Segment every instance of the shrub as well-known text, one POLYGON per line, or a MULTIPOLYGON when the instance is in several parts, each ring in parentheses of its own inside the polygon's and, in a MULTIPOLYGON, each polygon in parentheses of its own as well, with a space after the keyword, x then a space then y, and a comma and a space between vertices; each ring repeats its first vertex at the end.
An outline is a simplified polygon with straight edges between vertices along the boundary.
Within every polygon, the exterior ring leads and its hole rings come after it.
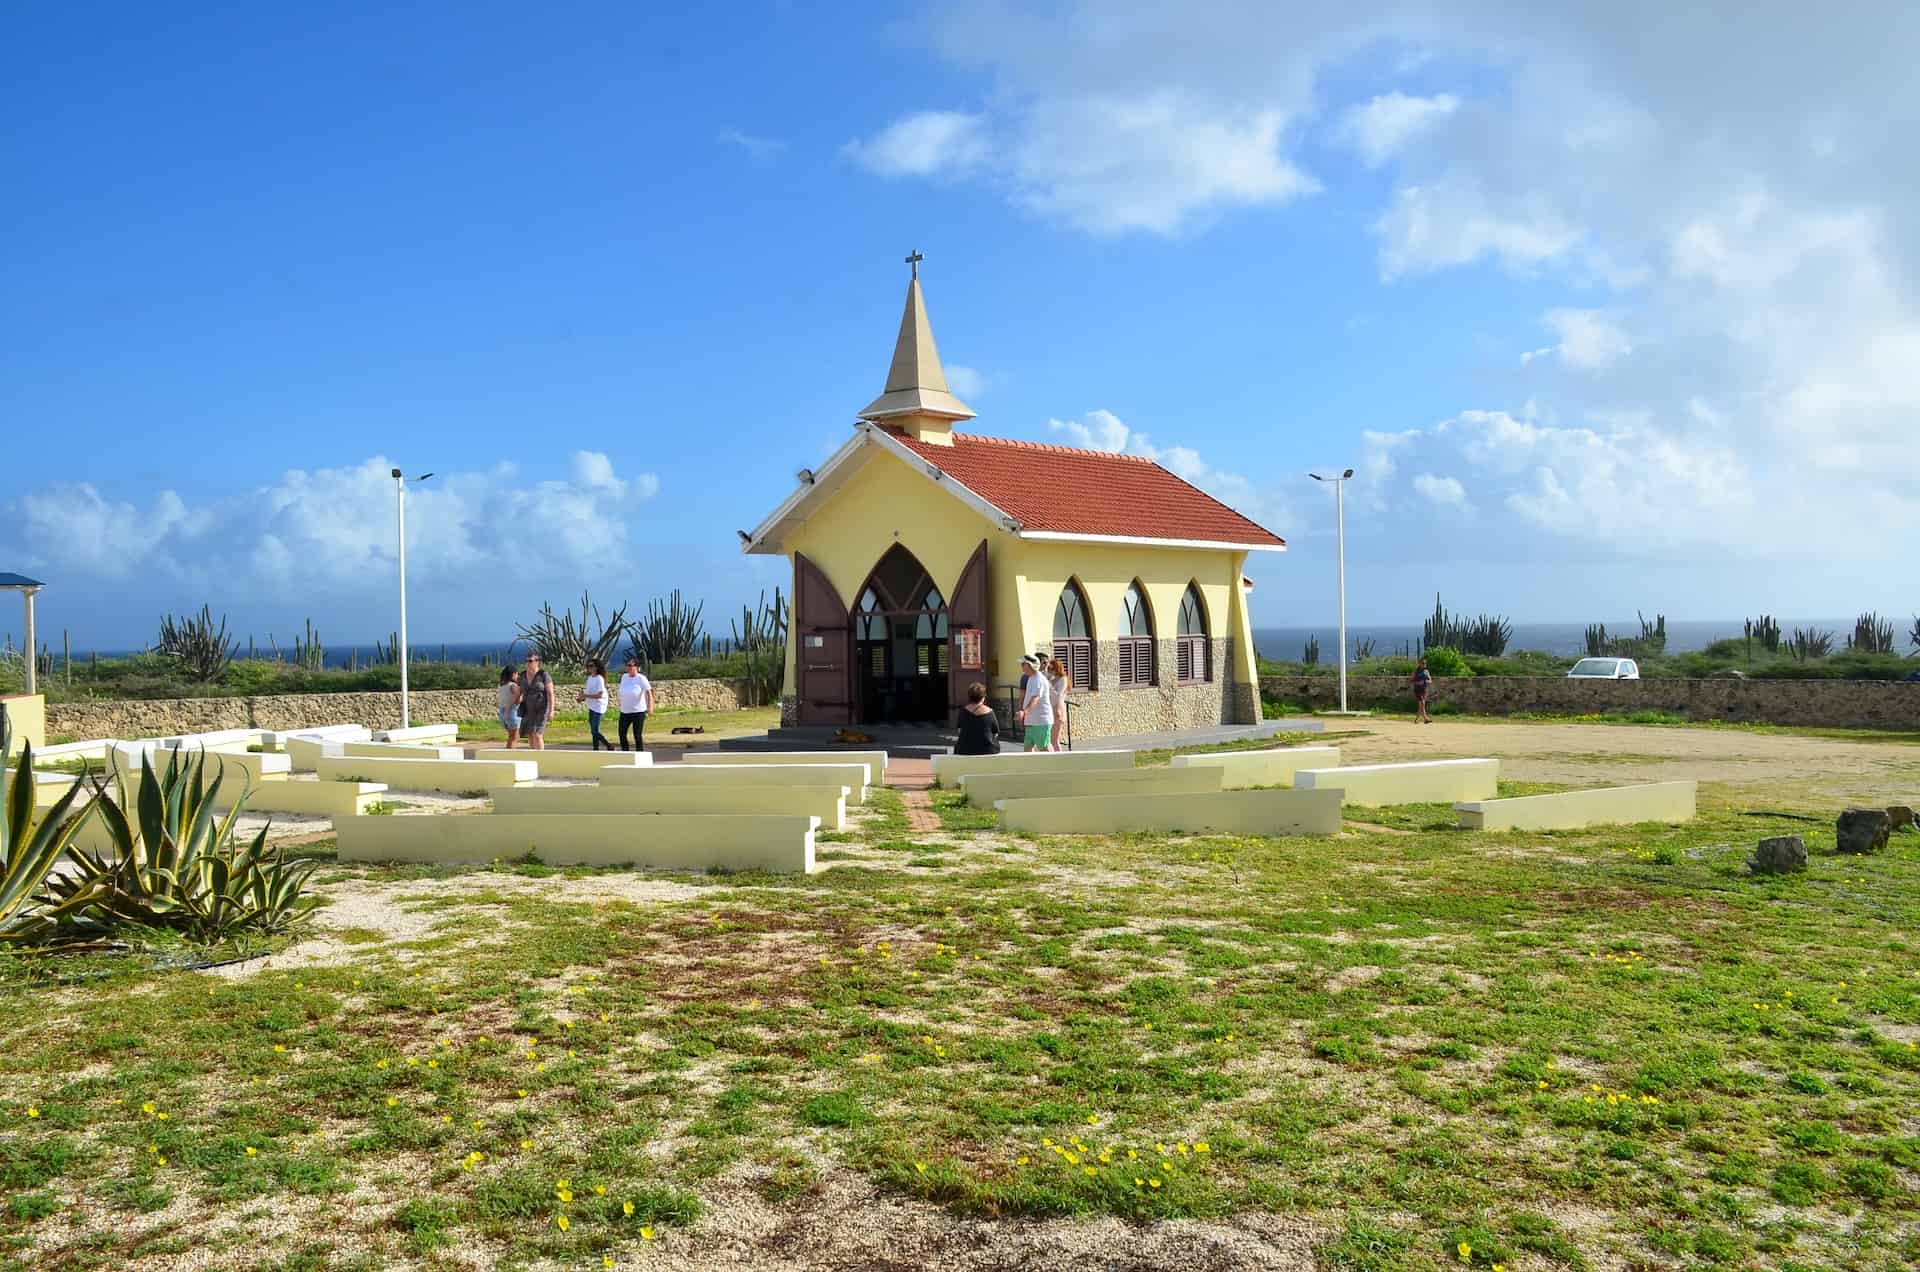
POLYGON ((1471 677, 1475 674, 1464 657, 1455 649, 1444 645, 1426 649, 1425 656, 1429 669, 1435 677, 1471 677))

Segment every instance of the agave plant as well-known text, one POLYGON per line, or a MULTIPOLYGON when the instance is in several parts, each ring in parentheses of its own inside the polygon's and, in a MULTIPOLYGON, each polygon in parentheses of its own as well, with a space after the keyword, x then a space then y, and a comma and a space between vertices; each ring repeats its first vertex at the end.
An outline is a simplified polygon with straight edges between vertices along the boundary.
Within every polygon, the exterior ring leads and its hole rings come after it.
POLYGON ((6 753, 10 731, 0 716, 0 787, 6 790, 4 808, 0 808, 0 943, 41 943, 100 898, 101 887, 79 887, 54 905, 42 904, 38 894, 56 862, 66 853, 99 804, 97 791, 81 804, 86 779, 80 777, 44 815, 37 815, 31 744, 24 746, 15 778, 8 784, 6 753))
POLYGON ((96 804, 113 849, 98 855, 75 848, 72 872, 49 881, 44 896, 51 905, 72 906, 72 897, 84 892, 93 921, 170 929, 199 942, 215 943, 241 932, 271 933, 285 930, 307 917, 301 894, 317 862, 290 862, 268 844, 265 826, 248 842, 236 837, 236 824, 245 802, 244 794, 222 817, 215 812, 223 777, 217 770, 210 782, 205 777, 205 755, 170 752, 158 773, 144 752, 137 789, 129 801, 122 782, 120 799, 100 798, 96 804), (123 809, 128 802, 135 807, 131 820, 123 809))

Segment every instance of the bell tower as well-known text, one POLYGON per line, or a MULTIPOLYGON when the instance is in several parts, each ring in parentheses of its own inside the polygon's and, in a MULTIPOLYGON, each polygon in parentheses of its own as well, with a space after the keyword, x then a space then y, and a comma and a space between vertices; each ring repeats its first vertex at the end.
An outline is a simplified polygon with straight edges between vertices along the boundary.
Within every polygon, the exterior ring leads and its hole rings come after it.
POLYGON ((951 430, 954 422, 974 418, 976 413, 949 391, 927 315, 918 275, 918 264, 925 258, 916 250, 905 259, 912 271, 894 354, 882 394, 859 413, 861 419, 897 428, 919 441, 935 445, 952 445, 951 430))

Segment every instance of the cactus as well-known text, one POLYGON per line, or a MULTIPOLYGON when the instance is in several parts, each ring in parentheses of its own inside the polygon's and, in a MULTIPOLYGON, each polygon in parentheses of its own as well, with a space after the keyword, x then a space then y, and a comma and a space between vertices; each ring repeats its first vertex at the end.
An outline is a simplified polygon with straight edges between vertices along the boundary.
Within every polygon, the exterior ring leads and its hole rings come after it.
POLYGON ((680 661, 692 656, 700 633, 703 605, 697 604, 690 609, 684 604, 679 590, 674 588, 664 606, 657 598, 649 601, 645 617, 631 626, 629 656, 637 658, 643 666, 680 661))
POLYGON ((1789 651, 1794 660, 1802 663, 1827 657, 1831 653, 1835 634, 1814 629, 1794 628, 1789 645, 1789 651))
POLYGON ((297 636, 294 641, 293 658, 295 665, 310 671, 318 671, 324 668, 324 647, 321 642, 319 633, 309 617, 305 623, 305 640, 297 636))
POLYGON ((530 624, 516 625, 518 636, 543 655, 552 670, 562 667, 579 669, 589 661, 606 662, 629 627, 624 602, 604 623, 598 610, 591 602, 589 593, 583 591, 581 615, 576 620, 569 608, 557 617, 549 605, 544 605, 540 617, 530 624))
POLYGON ((1302 658, 1303 665, 1311 667, 1318 665, 1320 656, 1320 648, 1317 636, 1310 634, 1303 647, 1302 658))
POLYGON ((1847 648, 1851 651, 1867 653, 1893 653, 1895 644, 1895 633, 1892 621, 1883 619, 1875 612, 1870 611, 1861 614, 1856 620, 1854 631, 1847 641, 1847 648))
POLYGON ((231 663, 238 642, 228 637, 226 619, 223 615, 216 629, 208 606, 204 605, 199 615, 176 618, 170 614, 163 616, 157 642, 158 653, 181 662, 200 683, 217 682, 231 663))
POLYGON ((1448 614, 1437 592, 1434 613, 1423 624, 1422 648, 1430 648, 1442 646, 1453 648, 1463 653, 1494 657, 1503 655, 1512 637, 1512 624, 1503 616, 1482 614, 1472 619, 1448 614))
POLYGON ((1601 623, 1587 626, 1584 635, 1585 650, 1588 656, 1596 657, 1606 655, 1611 645, 1605 625, 1601 623))
POLYGON ((732 645, 745 656, 747 666, 746 683, 750 706, 766 705, 777 700, 784 680, 786 648, 789 628, 789 612, 780 589, 776 586, 772 603, 768 604, 762 591, 757 609, 743 606, 740 620, 730 623, 732 645))
POLYGON ((1776 619, 1764 614, 1756 619, 1746 619, 1745 624, 1745 634, 1748 663, 1752 662, 1752 647, 1757 638, 1763 651, 1770 655, 1778 653, 1781 641, 1781 629, 1776 619))

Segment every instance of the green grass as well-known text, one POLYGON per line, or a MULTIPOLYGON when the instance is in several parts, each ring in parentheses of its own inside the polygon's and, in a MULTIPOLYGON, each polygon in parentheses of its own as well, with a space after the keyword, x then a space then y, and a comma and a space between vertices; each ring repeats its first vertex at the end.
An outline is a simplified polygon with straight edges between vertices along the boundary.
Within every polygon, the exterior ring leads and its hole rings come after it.
MULTIPOLYGON (((337 1231, 370 1268, 462 1250, 490 1264, 584 1266, 641 1255, 641 1223, 672 1247, 719 1179, 743 1173, 773 1203, 804 1207, 822 1171, 857 1171, 882 1189, 980 1217, 1112 1215, 1130 1221, 1272 1212, 1316 1232, 1322 1266, 1389 1269, 1457 1266, 1463 1241, 1476 1268, 1736 1266, 1894 1268, 1920 1260, 1920 1051, 1920 835, 1873 857, 1838 859, 1823 828, 1805 875, 1750 879, 1740 864, 1754 836, 1810 828, 1714 802, 1694 825, 1480 838, 1441 827, 1443 807, 1372 811, 1340 838, 979 838, 1005 852, 930 854, 908 836, 898 794, 879 789, 830 870, 808 877, 710 876, 696 900, 594 900, 567 883, 598 872, 526 866, 463 872, 329 868, 429 921, 425 934, 395 942, 362 925, 343 932, 348 961, 220 979, 79 957, 51 967, 0 953, 0 1266, 66 1269, 118 1265, 174 1242, 225 1242, 255 1266, 338 1266, 337 1231), (299 1207, 298 1234, 269 1249, 247 1242, 248 1215, 299 1207), (179 1201, 188 1217, 156 1230, 151 1216, 179 1201)), ((936 797, 947 832, 965 838, 975 814, 936 797)))

